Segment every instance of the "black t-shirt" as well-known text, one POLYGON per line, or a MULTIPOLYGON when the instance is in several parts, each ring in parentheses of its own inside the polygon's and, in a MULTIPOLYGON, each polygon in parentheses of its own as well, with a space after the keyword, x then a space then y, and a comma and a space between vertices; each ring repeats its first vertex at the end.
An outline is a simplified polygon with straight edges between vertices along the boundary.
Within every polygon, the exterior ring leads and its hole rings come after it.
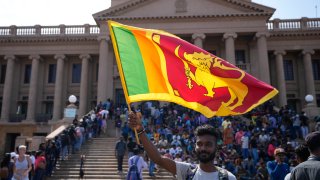
POLYGON ((136 142, 135 142, 131 141, 133 142, 128 142, 127 146, 128 150, 128 152, 133 152, 133 149, 137 146, 136 142))
POLYGON ((256 138, 255 140, 254 138, 250 140, 251 149, 252 148, 257 148, 257 143, 256 138))
POLYGON ((308 119, 306 116, 302 115, 301 117, 300 115, 301 125, 302 126, 308 126, 308 121, 307 123, 308 119))
POLYGON ((75 129, 74 128, 70 128, 68 132, 69 138, 70 136, 71 141, 75 140, 76 136, 75 138, 75 129))
POLYGON ((124 156, 126 150, 126 146, 125 142, 121 141, 118 141, 116 145, 116 149, 115 147, 118 156, 124 156))

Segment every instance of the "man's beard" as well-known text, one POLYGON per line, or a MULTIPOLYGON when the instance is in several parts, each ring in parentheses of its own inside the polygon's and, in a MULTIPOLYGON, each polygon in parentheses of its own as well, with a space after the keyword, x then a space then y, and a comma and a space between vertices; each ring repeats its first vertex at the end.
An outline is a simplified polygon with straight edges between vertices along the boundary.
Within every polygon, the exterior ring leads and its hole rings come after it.
POLYGON ((202 152, 196 152, 197 157, 198 159, 201 163, 205 163, 212 162, 214 160, 215 156, 215 152, 210 153, 205 151, 200 151, 202 152))

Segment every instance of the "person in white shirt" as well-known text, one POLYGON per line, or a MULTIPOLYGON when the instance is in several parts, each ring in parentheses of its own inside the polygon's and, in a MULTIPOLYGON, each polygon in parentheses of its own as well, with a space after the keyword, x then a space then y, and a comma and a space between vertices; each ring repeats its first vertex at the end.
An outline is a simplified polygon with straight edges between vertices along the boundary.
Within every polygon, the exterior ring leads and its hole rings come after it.
POLYGON ((148 167, 148 165, 140 155, 143 152, 138 148, 134 148, 133 152, 134 154, 134 156, 133 156, 128 159, 128 167, 132 166, 134 162, 137 162, 137 167, 140 174, 140 178, 141 180, 143 179, 142 172, 143 169, 147 169, 148 167))
POLYGON ((192 179, 193 180, 214 180, 221 179, 236 180, 236 177, 231 173, 224 169, 214 165, 214 161, 217 148, 217 144, 218 136, 215 129, 211 126, 207 124, 200 126, 195 130, 196 140, 196 144, 195 151, 200 164, 194 167, 191 163, 178 162, 168 158, 161 156, 156 147, 149 141, 143 128, 140 120, 135 113, 131 112, 128 119, 128 123, 131 128, 137 130, 140 141, 143 145, 145 150, 150 158, 156 163, 177 177, 178 180, 192 179))
POLYGON ((247 133, 246 131, 244 135, 241 139, 242 145, 242 155, 244 159, 248 158, 249 154, 248 147, 249 149, 249 138, 247 134, 247 133))
POLYGON ((178 152, 176 146, 177 145, 171 145, 173 146, 169 149, 169 153, 170 153, 172 157, 176 157, 175 156, 178 152))
POLYGON ((229 118, 227 117, 223 120, 222 124, 223 130, 227 128, 229 124, 230 126, 231 124, 231 122, 229 118))
POLYGON ((262 134, 259 135, 259 140, 261 144, 266 145, 266 142, 269 141, 270 138, 268 134, 267 135, 264 129, 262 129, 262 134))

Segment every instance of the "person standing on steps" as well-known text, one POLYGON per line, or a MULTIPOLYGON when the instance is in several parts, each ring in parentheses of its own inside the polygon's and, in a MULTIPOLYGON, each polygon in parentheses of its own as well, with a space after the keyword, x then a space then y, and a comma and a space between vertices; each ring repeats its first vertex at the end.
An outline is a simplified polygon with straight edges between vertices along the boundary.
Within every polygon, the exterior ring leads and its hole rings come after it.
POLYGON ((13 175, 12 180, 29 180, 28 176, 30 171, 31 171, 32 167, 31 165, 32 163, 29 155, 26 155, 26 146, 24 145, 20 145, 18 148, 18 156, 15 157, 14 162, 13 171, 13 175))
POLYGON ((131 128, 137 130, 137 133, 142 144, 150 159, 177 177, 178 180, 184 180, 188 179, 193 180, 204 180, 221 179, 236 180, 236 178, 233 174, 222 168, 215 166, 214 163, 215 154, 217 149, 217 135, 215 130, 212 126, 208 125, 199 126, 195 131, 196 139, 196 144, 195 151, 200 164, 195 166, 191 164, 182 162, 177 162, 171 159, 166 158, 161 156, 159 152, 155 146, 149 141, 147 137, 144 129, 141 123, 141 119, 134 112, 130 112, 128 120, 128 123, 131 128))
MULTIPOLYGON (((130 167, 134 165, 136 165, 138 173, 140 179, 138 180, 143 180, 142 172, 144 168, 145 169, 149 167, 148 166, 143 157, 141 156, 143 151, 137 146, 133 149, 133 151, 134 155, 128 159, 128 167, 129 167, 127 176, 130 176, 129 173, 130 175, 130 167)), ((128 177, 127 177, 127 179, 131 179, 128 177)))
POLYGON ((127 146, 125 142, 124 143, 124 138, 122 137, 120 137, 120 139, 116 144, 115 151, 115 155, 117 159, 118 166, 117 170, 118 168, 118 174, 122 174, 123 169, 122 167, 123 163, 123 159, 127 149, 127 146))

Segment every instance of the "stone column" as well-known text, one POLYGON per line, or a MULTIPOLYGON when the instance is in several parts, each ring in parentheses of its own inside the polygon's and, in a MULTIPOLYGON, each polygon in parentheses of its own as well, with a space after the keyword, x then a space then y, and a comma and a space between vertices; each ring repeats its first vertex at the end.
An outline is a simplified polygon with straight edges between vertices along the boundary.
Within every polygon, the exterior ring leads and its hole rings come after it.
POLYGON ((61 119, 62 111, 62 106, 64 106, 62 103, 62 93, 63 87, 64 69, 64 61, 66 57, 65 56, 60 54, 61 55, 56 55, 53 57, 57 60, 57 64, 56 79, 55 84, 54 101, 53 118, 51 119, 56 120, 57 120, 61 119))
POLYGON ((305 73, 306 91, 306 93, 311 95, 316 99, 315 87, 314 82, 313 72, 312 63, 311 55, 314 54, 314 50, 304 50, 302 51, 303 57, 303 61, 305 73))
POLYGON ((107 78, 107 71, 113 68, 114 67, 108 67, 108 62, 109 46, 108 41, 111 39, 107 36, 101 36, 97 38, 100 41, 99 58, 98 80, 98 86, 97 99, 97 103, 106 101, 108 98, 108 93, 107 95, 108 87, 109 89, 108 83, 114 83, 112 82, 108 82, 107 78))
POLYGON ((107 64, 107 80, 108 84, 106 93, 108 98, 113 99, 114 97, 114 61, 115 57, 113 51, 111 43, 111 41, 109 41, 109 50, 107 64))
POLYGON ((35 119, 36 110, 38 93, 38 86, 39 66, 40 56, 38 55, 30 55, 29 58, 30 59, 32 60, 32 64, 31 79, 29 89, 28 107, 27 114, 27 118, 25 118, 29 121, 34 121, 35 119))
POLYGON ((226 56, 225 56, 227 61, 234 65, 236 65, 235 56, 235 52, 234 39, 237 38, 237 34, 235 33, 225 33, 223 36, 223 37, 225 41, 226 56))
POLYGON ((283 55, 287 54, 286 53, 285 51, 276 51, 275 50, 274 55, 276 55, 276 73, 278 78, 277 79, 277 85, 279 92, 279 106, 282 107, 286 105, 287 103, 286 85, 284 73, 283 60, 283 55))
POLYGON ((269 33, 259 32, 257 34, 256 32, 257 42, 258 53, 259 59, 258 57, 259 71, 259 79, 260 79, 265 82, 270 84, 270 76, 269 67, 268 56, 267 43, 267 39, 265 38, 269 37, 269 33))
POLYGON ((1 115, 1 120, 4 121, 8 121, 9 119, 10 109, 12 101, 12 91, 13 83, 14 77, 13 79, 14 74, 15 64, 15 56, 11 55, 7 55, 9 56, 5 56, 4 59, 7 60, 7 63, 5 80, 3 94, 2 108, 1 115))
POLYGON ((81 75, 80 93, 80 101, 79 114, 78 114, 80 117, 86 114, 87 109, 88 105, 88 81, 89 81, 88 77, 89 67, 89 63, 90 55, 86 54, 82 54, 79 56, 81 60, 82 58, 81 75))
POLYGON ((192 40, 194 41, 194 45, 198 46, 199 48, 203 48, 203 41, 204 41, 206 37, 205 34, 201 33, 196 33, 192 35, 192 40))

